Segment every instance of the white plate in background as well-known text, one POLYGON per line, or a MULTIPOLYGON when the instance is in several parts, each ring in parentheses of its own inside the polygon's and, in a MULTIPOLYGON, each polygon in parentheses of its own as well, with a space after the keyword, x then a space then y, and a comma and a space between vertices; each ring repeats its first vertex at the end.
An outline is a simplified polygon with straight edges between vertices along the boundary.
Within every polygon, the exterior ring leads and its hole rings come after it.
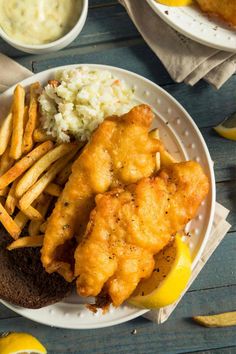
POLYGON ((147 0, 147 1, 154 11, 168 24, 176 30, 187 37, 202 44, 221 50, 232 52, 236 52, 236 28, 233 28, 224 21, 219 19, 215 16, 210 16, 206 13, 202 12, 200 8, 196 5, 177 7, 172 7, 160 4, 153 0, 147 0))

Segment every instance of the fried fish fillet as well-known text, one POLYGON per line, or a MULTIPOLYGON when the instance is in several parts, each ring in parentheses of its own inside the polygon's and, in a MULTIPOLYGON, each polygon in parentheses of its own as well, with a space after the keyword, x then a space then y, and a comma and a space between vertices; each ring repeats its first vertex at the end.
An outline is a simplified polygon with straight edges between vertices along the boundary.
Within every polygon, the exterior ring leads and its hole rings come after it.
POLYGON ((205 12, 216 14, 223 19, 234 26, 236 26, 236 0, 197 0, 197 2, 202 10, 205 12))
POLYGON ((153 256, 166 246, 174 235, 185 227, 190 220, 195 217, 198 207, 208 193, 209 185, 208 180, 201 167, 197 162, 189 161, 190 162, 176 163, 161 171, 158 177, 144 178, 135 184, 113 190, 102 195, 96 195, 96 208, 92 211, 85 235, 75 253, 75 273, 77 277, 77 292, 83 296, 97 296, 107 294, 106 298, 110 297, 112 303, 117 306, 123 303, 133 292, 141 279, 149 277, 154 269, 154 260, 153 256))
POLYGON ((47 272, 57 272, 63 276, 67 281, 72 281, 74 277, 74 251, 80 237, 84 232, 89 220, 89 215, 94 206, 94 198, 96 194, 103 193, 112 188, 136 182, 143 177, 151 176, 155 169, 155 153, 162 148, 161 142, 150 137, 148 133, 154 116, 149 106, 145 105, 140 105, 135 107, 128 113, 120 117, 112 117, 104 121, 93 134, 90 141, 73 165, 72 169, 72 173, 53 211, 48 223, 42 249, 42 262, 47 272), (77 239, 74 236, 76 233, 77 239))

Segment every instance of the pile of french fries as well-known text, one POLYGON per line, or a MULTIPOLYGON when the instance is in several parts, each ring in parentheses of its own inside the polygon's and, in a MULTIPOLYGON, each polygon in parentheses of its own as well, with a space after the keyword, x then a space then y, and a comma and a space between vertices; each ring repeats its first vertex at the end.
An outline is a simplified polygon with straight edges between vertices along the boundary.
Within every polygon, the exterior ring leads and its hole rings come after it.
POLYGON ((14 92, 13 99, 10 111, 7 117, 1 121, 0 132, 0 222, 14 240, 8 247, 9 250, 22 247, 33 247, 42 245, 48 214, 52 209, 64 186, 70 175, 72 163, 82 145, 78 143, 66 143, 58 144, 42 130, 40 130, 38 97, 42 88, 39 83, 35 82, 30 87, 29 94, 27 94, 22 86, 17 85, 14 92), (22 238, 23 229, 27 234, 22 238))

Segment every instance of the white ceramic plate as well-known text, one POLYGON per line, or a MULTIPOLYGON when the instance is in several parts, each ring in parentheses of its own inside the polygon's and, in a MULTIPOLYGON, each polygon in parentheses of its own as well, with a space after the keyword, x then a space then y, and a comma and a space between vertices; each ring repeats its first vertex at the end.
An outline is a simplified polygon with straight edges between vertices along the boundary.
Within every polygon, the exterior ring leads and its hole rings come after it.
POLYGON ((153 0, 147 0, 147 1, 154 11, 167 23, 176 30, 186 36, 200 43, 214 48, 231 52, 236 52, 236 30, 231 27, 225 22, 221 20, 202 12, 197 5, 181 7, 171 7, 160 4, 153 0))
MULTIPOLYGON (((210 192, 207 198, 202 204, 199 210, 198 215, 187 227, 193 236, 190 240, 190 245, 194 261, 193 266, 196 264, 204 248, 210 232, 213 219, 215 203, 215 183, 212 162, 206 145, 197 127, 191 118, 181 105, 164 90, 150 81, 136 74, 118 68, 98 65, 88 65, 95 69, 105 69, 109 70, 118 77, 123 79, 136 90, 136 98, 138 102, 144 102, 150 105, 156 114, 156 118, 153 127, 160 127, 161 138, 165 143, 171 153, 179 160, 186 160, 191 159, 200 162, 209 178, 211 187, 210 192)), ((83 300, 74 294, 74 295, 59 303, 37 310, 26 309, 14 306, 2 301, 5 305, 17 313, 25 317, 40 323, 57 327, 77 329, 99 328, 122 323, 137 317, 147 312, 128 305, 124 305, 117 309, 111 307, 109 311, 104 316, 100 310, 95 314, 85 308, 83 304, 83 300)), ((33 76, 20 83, 25 87, 35 81, 39 81, 43 84, 53 77, 54 72, 58 69, 51 69, 33 76)), ((4 115, 8 110, 14 87, 12 87, 0 96, 0 116, 4 115)), ((69 68, 68 65, 59 69, 69 68)))

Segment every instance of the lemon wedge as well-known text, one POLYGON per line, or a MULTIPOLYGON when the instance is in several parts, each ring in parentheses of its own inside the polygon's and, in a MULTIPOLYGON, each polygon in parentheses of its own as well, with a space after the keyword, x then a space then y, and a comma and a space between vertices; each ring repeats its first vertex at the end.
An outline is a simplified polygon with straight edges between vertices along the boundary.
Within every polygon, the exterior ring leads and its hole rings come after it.
POLYGON ((155 268, 150 278, 147 279, 140 282, 132 297, 127 301, 134 305, 143 308, 147 308, 151 309, 164 307, 171 304, 177 300, 185 288, 191 275, 191 257, 188 245, 182 240, 181 236, 177 235, 173 243, 160 252, 155 257, 155 268))
POLYGON ((236 113, 233 114, 225 119, 222 123, 215 127, 214 128, 215 131, 221 136, 227 139, 232 140, 236 140, 236 113))
POLYGON ((169 6, 187 6, 191 4, 192 2, 192 0, 155 0, 158 2, 164 5, 169 6))
POLYGON ((14 332, 16 333, 9 333, 0 337, 0 353, 3 354, 28 354, 32 353, 36 354, 46 354, 47 352, 45 348, 36 338, 29 334, 25 333, 18 333, 14 332))

